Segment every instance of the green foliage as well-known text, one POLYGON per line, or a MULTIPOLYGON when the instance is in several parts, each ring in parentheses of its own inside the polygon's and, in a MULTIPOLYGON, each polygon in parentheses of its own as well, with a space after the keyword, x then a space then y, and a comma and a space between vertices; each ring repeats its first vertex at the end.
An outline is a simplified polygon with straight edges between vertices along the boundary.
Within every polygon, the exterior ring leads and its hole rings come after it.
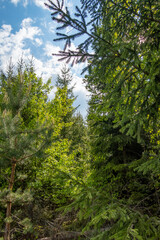
POLYGON ((88 60, 88 72, 84 79, 91 94, 88 115, 88 127, 84 122, 82 116, 74 113, 73 103, 75 99, 70 85, 72 79, 67 68, 62 69, 61 74, 57 79, 57 89, 54 100, 48 101, 47 95, 51 88, 49 80, 45 85, 42 79, 37 77, 32 66, 24 67, 21 61, 15 74, 11 65, 7 75, 2 73, 0 77, 0 159, 1 166, 0 175, 1 184, 0 189, 0 227, 4 228, 4 221, 12 226, 12 239, 35 239, 48 236, 55 238, 68 234, 73 235, 73 238, 99 240, 107 239, 112 240, 158 240, 160 235, 160 180, 159 147, 160 143, 159 134, 160 87, 159 48, 160 44, 159 23, 160 7, 158 1, 139 0, 81 0, 82 8, 76 7, 74 16, 64 5, 64 1, 59 0, 55 3, 50 0, 46 4, 52 12, 52 19, 60 24, 57 30, 58 41, 65 40, 65 48, 58 55, 69 61, 73 58, 73 64, 82 61, 88 60), (71 46, 71 41, 83 35, 87 36, 79 45, 77 51, 65 50, 71 46), (5 206, 7 202, 7 210, 12 202, 12 214, 5 215, 5 206), (72 27, 73 31, 66 33, 60 33, 67 27, 72 27))
POLYGON ((24 219, 19 223, 23 226, 23 233, 25 234, 29 232, 33 232, 33 228, 31 223, 30 220, 31 219, 26 218, 24 219))
POLYGON ((85 225, 85 235, 87 228, 94 230, 87 234, 89 239, 159 239, 159 191, 160 187, 159 178, 159 140, 160 80, 160 63, 159 59, 160 43, 159 33, 160 27, 160 7, 158 1, 116 0, 99 1, 83 0, 81 9, 76 7, 75 14, 70 13, 61 1, 54 3, 49 0, 46 5, 52 10, 52 19, 60 24, 57 29, 58 41, 65 40, 65 49, 70 46, 72 40, 85 34, 86 39, 79 44, 77 51, 61 51, 58 55, 69 62, 73 58, 73 63, 88 60, 88 72, 84 79, 91 94, 88 117, 91 151, 91 175, 86 181, 85 186, 79 188, 79 191, 70 207, 76 210, 80 219, 81 229, 85 225), (74 29, 69 35, 61 33, 68 26, 74 29))
POLYGON ((33 200, 29 190, 25 190, 25 184, 20 184, 21 180, 23 181, 27 176, 21 172, 21 177, 16 177, 16 169, 22 170, 25 164, 34 156, 41 153, 44 148, 49 145, 51 133, 53 132, 53 126, 44 119, 47 103, 47 96, 46 94, 49 90, 49 81, 44 87, 42 83, 42 79, 38 79, 33 71, 32 67, 28 69, 27 68, 23 69, 23 65, 20 65, 15 73, 13 71, 11 65, 7 75, 1 74, 0 79, 1 92, 0 97, 1 97, 0 106, 0 156, 2 184, 0 187, 1 203, 0 207, 3 209, 7 207, 6 219, 5 238, 10 239, 11 235, 10 228, 10 223, 14 226, 12 233, 19 231, 19 225, 24 225, 24 234, 32 228, 27 220, 23 222, 24 215, 22 213, 19 220, 19 216, 14 215, 14 211, 23 207, 33 200), (37 106, 34 105, 36 98, 40 101, 41 99, 41 110, 37 112, 37 106), (33 110, 31 114, 27 113, 28 110, 33 110), (3 176, 7 178, 6 184, 3 176), (13 203, 12 209, 13 211, 11 215, 11 207, 13 203), (14 183, 18 182, 18 184, 14 183))
POLYGON ((44 199, 48 199, 58 206, 61 206, 71 201, 73 195, 78 183, 82 181, 85 176, 87 170, 88 160, 83 158, 86 150, 82 138, 85 137, 85 127, 81 116, 75 116, 71 117, 66 120, 64 117, 71 113, 73 108, 72 107, 73 99, 69 99, 67 96, 67 89, 66 87, 62 89, 58 88, 54 98, 49 105, 49 109, 51 116, 54 120, 55 126, 54 132, 52 136, 52 145, 45 151, 46 157, 44 161, 42 162, 41 167, 39 166, 36 172, 36 181, 34 185, 35 189, 44 189, 42 192, 44 199), (65 138, 64 134, 64 127, 68 130, 66 133, 69 138, 65 138), (80 134, 78 131, 81 131, 81 136, 80 134), (84 149, 81 149, 83 145, 84 149))
MULTIPOLYGON (((61 84, 60 79, 56 80, 59 85, 55 94, 55 98, 48 103, 47 108, 47 117, 49 122, 53 122, 54 126, 54 131, 51 137, 53 143, 44 152, 44 157, 37 159, 38 161, 34 167, 35 178, 28 185, 33 189, 36 205, 43 209, 40 216, 41 220, 37 219, 33 219, 35 228, 40 233, 40 228, 42 236, 46 232, 52 236, 58 232, 59 230, 61 235, 67 229, 71 229, 70 225, 75 217, 75 213, 73 211, 68 218, 68 214, 61 216, 62 209, 58 211, 54 211, 60 208, 65 208, 65 206, 72 202, 78 190, 79 186, 81 186, 90 172, 88 160, 89 156, 87 146, 87 131, 81 114, 73 115, 74 109, 72 105, 75 99, 68 95, 68 82, 65 86, 64 81, 66 76, 66 72, 61 84), (55 230, 43 225, 47 222, 52 225, 57 226, 56 230, 55 230), (57 227, 61 224, 61 227, 57 227)), ((37 211, 34 205, 33 211, 37 211)))
POLYGON ((56 85, 59 88, 64 89, 62 88, 67 88, 67 98, 72 99, 76 100, 74 99, 76 99, 74 96, 73 92, 74 86, 71 86, 73 78, 70 72, 70 69, 65 65, 61 70, 61 74, 57 76, 56 85))
MULTIPOLYGON (((156 120, 159 103, 159 66, 159 17, 159 6, 157 1, 148 2, 144 0, 139 3, 139 1, 118 1, 114 2, 109 0, 107 1, 82 1, 82 12, 77 6, 74 18, 59 0, 57 4, 50 1, 47 5, 52 11, 53 20, 55 20, 63 26, 56 29, 58 30, 57 35, 63 36, 56 40, 66 40, 66 46, 70 46, 71 40, 85 33, 89 38, 79 45, 79 51, 76 57, 81 56, 81 61, 87 56, 92 58, 89 65, 89 72, 90 74, 86 80, 90 90, 94 85, 94 93, 102 92, 101 98, 100 111, 106 112, 114 106, 116 116, 115 123, 119 124, 130 135, 139 137, 139 132, 144 126, 148 127, 148 120, 156 120), (59 31, 68 26, 71 26, 78 32, 70 35, 61 34, 59 31), (90 44, 95 52, 91 55, 85 48, 85 44, 90 44), (87 23, 87 13, 90 14, 91 20, 87 23), (61 14, 61 18, 56 18, 57 14, 61 14)), ((77 54, 70 51, 66 52, 61 52, 60 55, 69 59, 77 54)))

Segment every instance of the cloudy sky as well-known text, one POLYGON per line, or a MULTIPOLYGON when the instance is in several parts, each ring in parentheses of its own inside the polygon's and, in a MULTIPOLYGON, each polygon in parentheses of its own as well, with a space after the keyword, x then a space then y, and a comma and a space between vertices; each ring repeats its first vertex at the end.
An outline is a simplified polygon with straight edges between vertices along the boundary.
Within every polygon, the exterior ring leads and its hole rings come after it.
MULTIPOLYGON (((29 59, 34 58, 34 63, 36 71, 38 76, 42 76, 45 82, 48 78, 52 77, 52 81, 53 85, 54 85, 57 74, 59 74, 62 67, 63 67, 64 63, 58 61, 57 57, 52 56, 52 53, 58 53, 58 51, 63 49, 63 43, 57 42, 52 42, 55 37, 56 27, 56 23, 51 20, 50 11, 45 7, 44 2, 47 2, 47 0, 0 0, 0 69, 5 71, 9 63, 11 57, 12 57, 12 61, 15 65, 17 60, 23 56, 26 61, 29 59)), ((76 65, 71 68, 73 78, 73 84, 76 83, 74 94, 78 97, 75 103, 75 107, 80 104, 79 110, 85 118, 87 107, 88 93, 84 85, 80 74, 84 64, 76 65)), ((79 2, 79 0, 66 0, 66 4, 72 12, 74 8, 79 2)), ((71 45, 72 49, 76 48, 74 44, 71 45)), ((51 97, 55 93, 51 93, 51 97)))

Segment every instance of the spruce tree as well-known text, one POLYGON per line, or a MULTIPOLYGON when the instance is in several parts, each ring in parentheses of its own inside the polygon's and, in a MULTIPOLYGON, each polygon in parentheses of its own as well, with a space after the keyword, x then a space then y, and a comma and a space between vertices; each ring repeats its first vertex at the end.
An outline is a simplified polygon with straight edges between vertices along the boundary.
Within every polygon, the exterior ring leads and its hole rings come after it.
POLYGON ((84 61, 87 57, 89 63, 87 68, 91 74, 86 80, 88 88, 98 93, 101 92, 104 94, 104 102, 105 106, 114 106, 117 114, 117 124, 121 125, 122 129, 128 131, 128 134, 140 137, 140 130, 143 124, 147 127, 149 123, 157 121, 157 114, 159 103, 159 36, 159 3, 155 0, 151 2, 146 0, 140 2, 136 0, 132 1, 118 1, 114 2, 111 0, 103 1, 105 0, 81 0, 82 8, 76 7, 74 15, 69 12, 68 8, 65 8, 64 1, 57 1, 57 3, 48 0, 47 7, 51 9, 52 13, 52 19, 58 22, 57 34, 58 38, 54 41, 65 41, 65 47, 70 47, 72 41, 81 36, 86 34, 86 39, 78 45, 77 51, 62 51, 57 55, 69 61, 72 57, 74 62, 84 61), (70 26, 76 31, 74 33, 64 34, 60 32, 70 26), (91 48, 93 49, 93 54, 89 53, 91 48), (146 113, 149 118, 144 118, 146 113))
POLYGON ((76 7, 75 14, 70 13, 68 9, 64 7, 64 1, 58 1, 55 3, 49 0, 46 5, 52 10, 52 19, 60 24, 57 30, 58 37, 56 41, 66 40, 64 50, 57 55, 69 61, 73 58, 73 63, 88 60, 88 73, 85 79, 88 89, 91 93, 90 109, 88 118, 91 131, 91 165, 93 169, 89 183, 88 194, 84 197, 87 188, 82 190, 81 197, 77 198, 77 205, 79 202, 80 217, 86 219, 85 225, 89 227, 94 226, 94 229, 98 228, 100 233, 94 231, 92 237, 95 239, 159 239, 159 204, 159 180, 158 173, 160 169, 159 160, 159 124, 160 96, 159 92, 160 88, 159 80, 160 72, 159 55, 160 47, 159 29, 160 23, 159 18, 160 12, 159 3, 155 0, 151 1, 145 0, 140 1, 134 0, 117 1, 107 0, 81 0, 82 8, 76 7), (74 39, 86 34, 86 39, 79 44, 77 51, 66 50, 74 39), (75 30, 68 34, 59 32, 69 26, 75 30))

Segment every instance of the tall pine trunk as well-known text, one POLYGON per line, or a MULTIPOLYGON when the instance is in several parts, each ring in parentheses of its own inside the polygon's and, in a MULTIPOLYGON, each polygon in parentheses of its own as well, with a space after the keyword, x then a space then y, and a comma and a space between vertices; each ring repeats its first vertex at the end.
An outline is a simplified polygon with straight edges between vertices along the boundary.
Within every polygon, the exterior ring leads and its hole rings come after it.
MULTIPOLYGON (((16 164, 16 160, 14 159, 12 159, 12 165, 11 174, 9 182, 9 186, 8 188, 10 193, 12 191, 14 183, 15 174, 16 164)), ((10 240, 11 231, 10 226, 10 220, 9 222, 7 221, 6 223, 4 236, 4 240, 10 240)), ((7 199, 7 204, 6 217, 7 219, 11 217, 11 213, 12 201, 10 197, 10 195, 8 201, 7 199)))

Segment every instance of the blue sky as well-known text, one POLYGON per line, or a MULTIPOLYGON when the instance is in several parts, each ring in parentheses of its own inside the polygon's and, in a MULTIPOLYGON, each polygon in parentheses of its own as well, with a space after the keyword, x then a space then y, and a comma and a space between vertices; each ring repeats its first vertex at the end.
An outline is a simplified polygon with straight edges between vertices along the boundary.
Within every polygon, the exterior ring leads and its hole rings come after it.
MULTIPOLYGON (((51 20, 50 11, 45 7, 44 2, 47 2, 47 0, 0 0, 0 69, 4 71, 6 70, 9 63, 11 56, 12 58, 12 62, 16 65, 17 61, 22 55, 25 61, 29 59, 34 58, 34 62, 37 75, 42 76, 45 82, 48 78, 52 77, 53 86, 56 78, 56 76, 60 73, 60 69, 64 66, 64 62, 59 62, 57 57, 53 56, 52 57, 52 53, 58 53, 58 51, 63 49, 63 43, 57 42, 53 42, 53 39, 57 36, 55 35, 56 29, 56 23, 51 20)), ((79 110, 83 116, 86 116, 88 93, 83 83, 82 78, 80 74, 82 69, 85 65, 85 63, 81 63, 83 64, 76 65, 71 68, 71 70, 73 77, 73 84, 77 83, 74 90, 74 94, 78 97, 75 103, 75 107, 80 104, 79 110)), ((65 3, 73 13, 74 6, 79 4, 80 0, 66 0, 65 3)), ((73 50, 77 47, 73 43, 71 47, 73 50)), ((54 96, 54 92, 52 92, 50 97, 54 96)), ((55 91, 56 89, 52 90, 55 91)))

